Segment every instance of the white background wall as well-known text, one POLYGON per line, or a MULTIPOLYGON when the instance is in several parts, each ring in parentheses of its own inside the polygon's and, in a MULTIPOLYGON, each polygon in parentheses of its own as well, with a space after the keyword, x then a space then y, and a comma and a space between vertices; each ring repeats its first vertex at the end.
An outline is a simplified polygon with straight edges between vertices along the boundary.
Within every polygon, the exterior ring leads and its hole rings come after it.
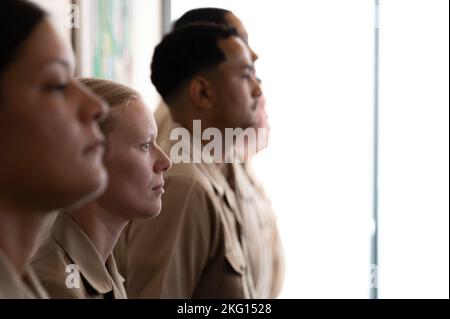
POLYGON ((379 235, 380 263, 379 272, 380 298, 449 298, 449 2, 445 0, 381 0, 380 13, 381 38, 380 49, 380 106, 380 216, 379 235))
MULTIPOLYGON (((371 227, 372 191, 373 24, 374 0, 245 0, 173 0, 173 19, 194 7, 216 6, 231 9, 242 19, 249 32, 251 44, 261 57, 256 66, 259 76, 263 79, 272 129, 270 147, 256 158, 254 165, 269 191, 278 215, 281 234, 286 248, 287 268, 286 282, 281 297, 296 298, 367 298, 369 290, 369 239, 371 227)), ((448 0, 380 0, 380 77, 379 258, 378 295, 383 298, 449 298, 449 177, 448 24, 448 0)))
POLYGON ((150 78, 150 64, 153 53, 154 47, 158 44, 161 39, 162 33, 161 0, 132 0, 134 7, 133 19, 134 25, 133 37, 132 40, 133 46, 132 50, 134 63, 133 80, 132 86, 140 92, 145 100, 152 110, 155 110, 160 101, 160 98, 156 90, 151 83, 150 78))
POLYGON ((244 23, 248 30, 250 44, 260 57, 256 64, 257 73, 262 78, 272 130, 269 148, 256 157, 254 166, 270 194, 279 222, 279 227, 286 251, 286 278, 281 297, 292 298, 367 298, 369 294, 369 249, 371 208, 372 86, 373 47, 372 43, 373 11, 370 1, 348 0, 244 1, 233 0, 213 1, 173 0, 174 19, 192 7, 215 6, 231 9, 244 23))

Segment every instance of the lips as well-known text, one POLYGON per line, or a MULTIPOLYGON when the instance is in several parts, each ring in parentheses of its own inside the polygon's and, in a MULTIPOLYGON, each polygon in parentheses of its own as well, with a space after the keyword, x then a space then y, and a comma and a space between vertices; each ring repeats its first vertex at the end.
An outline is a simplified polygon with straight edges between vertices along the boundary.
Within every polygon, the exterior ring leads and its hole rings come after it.
POLYGON ((156 193, 161 195, 163 194, 165 190, 164 189, 164 182, 152 188, 152 191, 156 193))

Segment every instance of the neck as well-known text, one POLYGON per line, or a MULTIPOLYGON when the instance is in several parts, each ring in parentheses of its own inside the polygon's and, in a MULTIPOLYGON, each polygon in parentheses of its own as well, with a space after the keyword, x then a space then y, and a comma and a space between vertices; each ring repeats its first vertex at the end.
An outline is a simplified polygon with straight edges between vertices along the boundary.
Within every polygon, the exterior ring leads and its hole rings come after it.
MULTIPOLYGON (((173 118, 175 122, 179 123, 190 132, 190 137, 191 141, 199 140, 198 147, 202 147, 206 145, 214 142, 218 142, 215 137, 208 136, 209 139, 203 139, 203 133, 206 129, 211 128, 217 128, 220 132, 220 136, 217 137, 220 138, 220 142, 218 145, 222 148, 220 149, 221 155, 221 161, 215 163, 222 167, 224 163, 226 163, 227 156, 233 151, 234 145, 234 141, 227 141, 225 131, 225 129, 214 125, 208 121, 199 117, 188 116, 184 117, 179 114, 173 114, 173 118)), ((218 149, 214 148, 215 151, 219 151, 218 149)))
POLYGON ((246 140, 240 140, 240 141, 236 143, 235 148, 236 152, 237 152, 240 159, 245 163, 251 163, 258 150, 255 150, 256 145, 254 145, 250 142, 246 140))
POLYGON ((28 262, 34 252, 35 244, 42 226, 45 220, 46 213, 35 210, 13 208, 11 205, 7 205, 0 197, 0 249, 13 265, 19 274, 24 274, 28 262))
POLYGON ((104 264, 107 259, 112 253, 113 249, 116 244, 121 233, 128 221, 122 217, 114 215, 103 207, 96 201, 95 201, 69 213, 73 219, 89 238, 97 250, 104 264))

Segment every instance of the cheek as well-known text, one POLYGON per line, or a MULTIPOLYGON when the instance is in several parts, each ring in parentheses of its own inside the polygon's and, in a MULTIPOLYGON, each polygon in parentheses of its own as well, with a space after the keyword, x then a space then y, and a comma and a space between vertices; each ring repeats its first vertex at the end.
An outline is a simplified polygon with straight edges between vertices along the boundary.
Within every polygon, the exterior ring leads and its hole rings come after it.
POLYGON ((220 103, 222 104, 220 108, 221 110, 221 117, 224 119, 233 119, 242 116, 245 111, 246 107, 243 107, 248 104, 246 97, 242 93, 240 88, 228 87, 227 90, 224 90, 220 103))
POLYGON ((251 93, 248 87, 248 85, 249 84, 241 82, 234 86, 233 91, 233 101, 237 107, 242 107, 243 105, 247 106, 250 102, 252 100, 251 93))
POLYGON ((240 99, 242 88, 242 86, 246 83, 243 83, 240 77, 232 77, 234 78, 229 78, 225 81, 221 82, 219 89, 220 98, 223 100, 230 102, 235 102, 240 99))
POLYGON ((145 192, 150 188, 152 175, 151 167, 147 159, 136 151, 114 155, 114 158, 106 159, 105 164, 110 176, 110 183, 112 187, 121 188, 123 192, 127 192, 131 194, 141 194, 145 192))
POLYGON ((82 134, 82 128, 79 122, 71 112, 67 105, 62 104, 46 104, 44 100, 40 100, 30 105, 26 109, 19 113, 15 114, 15 119, 10 123, 14 125, 10 131, 15 140, 13 143, 25 152, 32 152, 34 157, 40 154, 53 162, 61 161, 61 165, 68 165, 76 157, 75 153, 86 143, 82 134))
POLYGON ((35 105, 35 108, 39 111, 40 123, 36 123, 43 131, 47 135, 50 131, 54 136, 56 131, 61 134, 61 138, 73 138, 74 142, 81 138, 82 125, 76 113, 74 103, 70 101, 61 94, 45 94, 47 95, 40 96, 35 105))
POLYGON ((153 216, 159 212, 161 200, 151 190, 155 182, 151 164, 147 158, 140 158, 140 156, 131 157, 128 153, 128 159, 120 162, 115 161, 114 165, 107 165, 108 171, 110 175, 109 186, 102 200, 113 210, 117 210, 125 214, 130 219, 134 218, 147 217, 153 216))

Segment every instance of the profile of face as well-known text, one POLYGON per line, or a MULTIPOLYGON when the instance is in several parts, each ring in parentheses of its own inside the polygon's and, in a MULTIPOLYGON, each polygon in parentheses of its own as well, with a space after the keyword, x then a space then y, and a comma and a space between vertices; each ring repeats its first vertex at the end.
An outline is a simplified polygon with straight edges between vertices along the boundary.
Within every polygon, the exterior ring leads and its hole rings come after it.
POLYGON ((104 161, 109 174, 109 184, 105 192, 98 200, 101 206, 127 219, 138 218, 150 218, 158 215, 161 209, 161 197, 164 192, 164 185, 163 172, 170 168, 172 162, 156 143, 157 129, 153 115, 150 110, 141 99, 133 99, 125 106, 117 106, 112 108, 110 115, 118 126, 107 136, 107 150, 104 161))
POLYGON ((243 138, 238 138, 235 145, 237 151, 241 158, 245 162, 250 162, 257 153, 267 148, 269 139, 270 130, 270 126, 268 122, 268 116, 266 111, 265 106, 266 101, 263 93, 258 100, 257 110, 256 121, 253 127, 247 129, 243 135, 241 137, 243 138), (254 130, 252 131, 255 132, 255 136, 247 132, 246 131, 254 130), (247 133, 248 138, 245 137, 247 133))
POLYGON ((248 39, 248 35, 247 31, 242 22, 239 18, 232 13, 231 12, 225 15, 225 22, 231 26, 235 28, 238 34, 247 46, 250 51, 251 57, 253 62, 254 62, 258 59, 258 55, 254 52, 252 48, 250 47, 248 39))
POLYGON ((244 42, 238 37, 231 37, 219 40, 218 44, 225 56, 225 61, 219 64, 213 72, 211 78, 211 95, 213 102, 215 115, 213 121, 218 128, 240 128, 245 129, 255 125, 257 118, 257 107, 258 99, 261 94, 261 89, 254 72, 253 62, 248 48, 244 42))
POLYGON ((10 205, 21 204, 23 209, 51 210, 71 205, 84 198, 95 196, 107 186, 107 172, 102 162, 103 152, 103 136, 98 127, 98 120, 107 110, 106 105, 75 81, 73 75, 75 66, 73 54, 68 44, 53 25, 46 17, 35 28, 23 44, 18 56, 5 70, 0 79, 0 191, 1 201, 7 199, 10 205))
POLYGON ((268 115, 265 107, 266 101, 265 97, 262 93, 258 101, 257 110, 257 119, 254 128, 256 130, 256 134, 258 143, 258 145, 257 149, 260 150, 264 149, 267 147, 269 138, 270 130, 270 126, 268 120, 268 115), (265 131, 263 138, 258 138, 259 133, 259 129, 264 129, 265 131))

